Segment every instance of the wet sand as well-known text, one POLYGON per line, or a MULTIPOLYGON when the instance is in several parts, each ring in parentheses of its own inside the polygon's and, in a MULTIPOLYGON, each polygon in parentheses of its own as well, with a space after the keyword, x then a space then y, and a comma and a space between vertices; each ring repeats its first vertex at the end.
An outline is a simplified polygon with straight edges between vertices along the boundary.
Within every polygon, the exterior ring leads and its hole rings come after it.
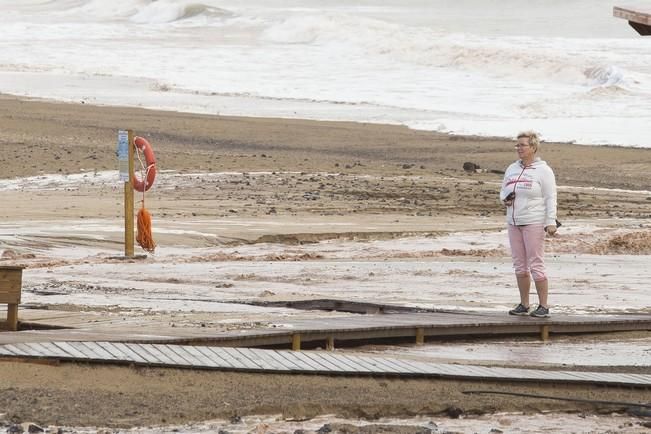
POLYGON ((174 424, 260 414, 281 414, 286 419, 302 420, 329 414, 344 418, 378 419, 384 417, 400 417, 421 415, 446 416, 454 409, 467 416, 475 416, 495 411, 532 413, 547 412, 623 412, 626 406, 550 400, 502 395, 462 394, 463 391, 477 390, 501 392, 532 393, 570 398, 625 402, 638 402, 645 397, 645 391, 625 388, 609 388, 586 391, 583 386, 539 385, 534 389, 527 383, 509 383, 493 384, 489 382, 355 377, 327 377, 315 375, 268 375, 170 369, 138 368, 67 364, 55 366, 27 363, 3 363, 0 373, 0 405, 3 409, 5 420, 17 422, 30 421, 50 425, 123 427, 174 424))
MULTIPOLYGON (((498 286, 510 281, 507 252, 499 246, 412 252, 409 247, 351 254, 351 246, 370 241, 434 238, 453 232, 464 232, 479 241, 503 228, 503 212, 496 197, 502 171, 515 157, 512 140, 458 137, 386 125, 224 117, 24 100, 0 96, 0 218, 6 233, 0 239, 0 265, 24 264, 32 274, 26 273, 27 298, 44 308, 155 317, 157 313, 142 307, 111 305, 111 297, 129 298, 131 291, 108 283, 114 264, 105 258, 120 249, 119 225, 123 210, 121 184, 103 177, 105 171, 118 171, 115 153, 117 130, 131 128, 153 142, 161 174, 145 202, 154 215, 154 231, 162 253, 151 262, 170 267, 191 263, 227 267, 236 261, 243 268, 232 271, 217 269, 217 277, 184 275, 183 268, 174 268, 171 278, 134 269, 133 285, 166 288, 179 284, 178 295, 206 285, 223 289, 232 299, 278 299, 322 296, 328 290, 315 287, 329 270, 295 270, 277 278, 278 286, 307 288, 306 293, 276 290, 252 271, 243 270, 254 261, 335 261, 340 258, 330 251, 319 251, 318 241, 335 240, 347 260, 381 264, 357 277, 348 262, 333 266, 334 283, 346 282, 338 296, 344 297, 355 284, 381 275, 382 263, 398 271, 398 264, 418 260, 444 261, 460 257, 487 264, 483 275, 456 264, 449 279, 488 279, 484 276, 504 272, 501 280, 488 282, 498 286), (68 305, 38 295, 54 285, 68 305), (89 307, 74 296, 81 293, 101 300, 89 307), (463 171, 464 161, 480 165, 480 171, 463 171), (66 187, 66 175, 87 177, 66 187), (311 250, 290 250, 287 246, 317 246, 311 250), (52 186, 50 175, 63 175, 52 186), (230 282, 243 282, 229 291, 230 282)), ((439 414, 452 405, 473 413, 508 411, 592 411, 596 408, 504 397, 492 399, 462 397, 460 383, 412 380, 266 376, 225 373, 64 365, 46 366, 2 362, 0 403, 6 420, 65 425, 142 426, 148 424, 183 423, 244 414, 280 414, 297 419, 330 413, 351 418, 439 414)), ((555 170, 559 187, 559 210, 567 235, 554 242, 554 253, 570 255, 645 254, 651 252, 647 223, 651 207, 645 170, 651 165, 651 150, 544 143, 540 153, 555 170), (609 229, 571 232, 578 219, 584 227, 594 222, 609 229)), ((197 327, 209 318, 250 324, 255 314, 188 312, 185 327, 197 327)), ((565 276, 567 285, 585 291, 611 283, 605 276, 583 281, 565 276)), ((387 294, 369 292, 350 294, 358 299, 404 301, 399 292, 387 294)), ((641 400, 633 391, 599 390, 600 398, 641 400)), ((559 386, 548 392, 581 395, 581 390, 559 386)), ((444 301, 471 304, 472 300, 451 294, 444 301)), ((627 280, 616 284, 636 291, 638 282, 627 280)), ((599 262, 582 256, 573 266, 580 270, 584 261, 599 262)), ((527 390, 523 385, 503 385, 507 390, 527 390)), ((413 272, 427 280, 426 269, 413 272)), ((489 301, 476 306, 495 308, 489 301)))

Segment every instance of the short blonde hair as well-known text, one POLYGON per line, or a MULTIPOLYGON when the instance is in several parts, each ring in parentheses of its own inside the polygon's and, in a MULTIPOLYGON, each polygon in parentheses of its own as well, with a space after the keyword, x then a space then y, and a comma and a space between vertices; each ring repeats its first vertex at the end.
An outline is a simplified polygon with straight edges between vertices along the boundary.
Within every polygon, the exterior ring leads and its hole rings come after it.
POLYGON ((528 138, 529 144, 532 148, 533 147, 536 153, 538 149, 540 144, 540 139, 539 134, 531 130, 521 132, 517 135, 517 139, 524 138, 528 138))

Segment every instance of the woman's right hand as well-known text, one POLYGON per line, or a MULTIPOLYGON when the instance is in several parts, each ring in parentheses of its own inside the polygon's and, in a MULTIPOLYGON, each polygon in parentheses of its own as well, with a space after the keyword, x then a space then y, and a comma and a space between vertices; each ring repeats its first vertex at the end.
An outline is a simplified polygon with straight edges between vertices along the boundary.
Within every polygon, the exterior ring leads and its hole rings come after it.
POLYGON ((503 204, 507 207, 513 206, 512 205, 514 201, 515 195, 515 194, 516 193, 512 192, 503 200, 503 204))

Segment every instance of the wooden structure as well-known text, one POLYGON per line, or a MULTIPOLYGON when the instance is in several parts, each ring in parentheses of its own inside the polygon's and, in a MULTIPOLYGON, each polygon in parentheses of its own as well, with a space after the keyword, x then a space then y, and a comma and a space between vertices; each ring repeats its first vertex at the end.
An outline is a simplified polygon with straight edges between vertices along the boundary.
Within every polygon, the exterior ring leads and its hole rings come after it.
POLYGON ((641 389, 645 393, 651 386, 651 375, 642 374, 544 370, 436 363, 391 357, 360 356, 323 352, 300 352, 285 350, 273 350, 238 348, 107 342, 54 342, 0 345, 0 359, 24 361, 93 363, 233 371, 268 373, 369 376, 394 377, 445 378, 498 382, 503 381, 594 385, 600 388, 605 386, 641 389))
POLYGON ((613 16, 627 20, 630 26, 636 30, 640 35, 647 36, 651 35, 651 7, 647 4, 646 6, 632 7, 623 7, 615 6, 613 9, 613 16))
POLYGON ((381 341, 404 341, 422 345, 428 339, 459 337, 537 335, 544 341, 550 340, 550 334, 596 333, 624 331, 651 330, 651 315, 601 315, 597 316, 573 315, 555 315, 551 318, 541 319, 526 317, 515 317, 502 314, 470 312, 437 312, 429 313, 366 315, 352 317, 293 321, 289 325, 288 329, 274 328, 247 330, 229 332, 202 338, 148 339, 148 343, 204 344, 238 347, 289 347, 298 352, 306 343, 311 347, 322 347, 331 350, 335 348, 335 342, 346 343, 381 341))
POLYGON ((458 311, 378 314, 295 320, 283 320, 281 325, 272 323, 265 327, 225 331, 216 330, 208 327, 171 327, 169 318, 156 316, 128 318, 109 316, 88 312, 59 312, 51 310, 41 311, 31 309, 23 312, 21 327, 31 331, 25 332, 0 334, 0 344, 55 341, 103 341, 160 344, 215 345, 226 347, 265 347, 302 349, 319 347, 333 350, 337 346, 346 346, 376 342, 411 342, 420 345, 432 340, 460 337, 512 337, 520 335, 539 336, 543 341, 561 334, 651 330, 651 314, 597 315, 569 315, 555 314, 550 318, 542 319, 510 316, 503 313, 458 311))
POLYGON ((15 332, 18 328, 18 306, 21 300, 22 280, 22 271, 24 267, 14 266, 0 266, 0 304, 8 304, 7 313, 7 328, 15 332))

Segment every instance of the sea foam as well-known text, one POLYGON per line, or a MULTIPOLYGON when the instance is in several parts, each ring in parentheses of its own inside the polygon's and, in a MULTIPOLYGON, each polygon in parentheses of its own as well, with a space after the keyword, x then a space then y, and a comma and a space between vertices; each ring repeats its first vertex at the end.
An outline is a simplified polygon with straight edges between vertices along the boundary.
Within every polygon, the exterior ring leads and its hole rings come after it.
POLYGON ((546 139, 592 144, 651 146, 644 137, 651 137, 651 54, 645 41, 626 26, 626 22, 612 17, 612 5, 607 0, 577 0, 570 2, 467 0, 452 3, 442 0, 328 1, 205 0, 201 2, 176 0, 63 0, 55 2, 0 2, 0 92, 12 94, 100 104, 135 106, 213 114, 286 117, 402 124, 417 128, 455 133, 509 137, 524 128, 538 129, 546 139))

